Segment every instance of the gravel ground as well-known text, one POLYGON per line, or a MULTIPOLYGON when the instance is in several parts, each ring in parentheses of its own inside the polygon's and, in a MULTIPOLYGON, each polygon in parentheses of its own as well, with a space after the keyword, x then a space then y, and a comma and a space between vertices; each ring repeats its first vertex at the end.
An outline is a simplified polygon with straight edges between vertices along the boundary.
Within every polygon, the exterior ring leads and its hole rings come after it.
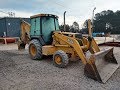
MULTIPOLYGON (((2 47, 0 53, 0 90, 97 90, 120 90, 120 68, 117 69, 117 70, 108 81, 104 84, 98 82, 84 76, 84 66, 81 61, 74 62, 70 62, 70 63, 67 68, 63 68, 65 69, 55 67, 52 62, 52 57, 47 57, 40 61, 36 60, 31 60, 28 54, 28 50, 22 51, 17 51, 16 46, 17 45, 13 45, 13 46, 15 49, 14 50, 8 49, 10 50, 6 50, 6 48, 7 46, 0 46, 1 47, 2 47), (3 50, 4 47, 5 50, 3 50)), ((120 48, 118 47, 114 49, 114 53, 117 60, 120 65, 120 48)))

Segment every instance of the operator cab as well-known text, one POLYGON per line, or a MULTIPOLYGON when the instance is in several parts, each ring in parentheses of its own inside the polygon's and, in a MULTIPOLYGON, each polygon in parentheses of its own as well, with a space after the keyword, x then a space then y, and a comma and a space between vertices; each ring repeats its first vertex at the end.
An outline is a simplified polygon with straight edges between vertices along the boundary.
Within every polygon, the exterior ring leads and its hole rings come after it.
POLYGON ((30 35, 31 39, 35 39, 35 38, 39 39, 40 43, 43 45, 48 45, 52 43, 52 32, 61 30, 59 29, 58 16, 50 14, 37 14, 39 15, 35 15, 30 17, 31 19, 31 26, 30 35))

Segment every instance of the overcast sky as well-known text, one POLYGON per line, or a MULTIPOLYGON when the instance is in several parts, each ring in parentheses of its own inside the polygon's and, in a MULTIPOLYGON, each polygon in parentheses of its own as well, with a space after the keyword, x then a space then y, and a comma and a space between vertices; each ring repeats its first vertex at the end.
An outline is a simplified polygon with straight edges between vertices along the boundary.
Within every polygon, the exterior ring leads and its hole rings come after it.
MULTIPOLYGON (((0 0, 0 10, 7 12, 11 12, 9 11, 15 12, 15 15, 18 17, 30 17, 32 15, 40 13, 46 13, 55 14, 59 16, 59 21, 61 25, 63 22, 63 12, 66 11, 67 11, 66 16, 66 23, 70 24, 70 25, 75 21, 76 21, 81 25, 84 21, 85 20, 92 17, 92 12, 95 6, 96 8, 95 13, 96 13, 100 12, 104 10, 109 10, 107 9, 115 11, 120 10, 120 0, 0 0)), ((7 14, 5 14, 1 12, 0 11, 0 16, 7 16, 7 14)))

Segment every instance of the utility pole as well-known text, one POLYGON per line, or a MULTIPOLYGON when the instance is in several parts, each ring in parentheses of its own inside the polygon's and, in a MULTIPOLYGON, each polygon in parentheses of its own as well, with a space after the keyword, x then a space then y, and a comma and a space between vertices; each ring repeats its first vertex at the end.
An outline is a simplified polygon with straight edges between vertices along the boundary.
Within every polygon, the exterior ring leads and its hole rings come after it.
POLYGON ((96 9, 96 7, 94 7, 92 17, 92 24, 94 20, 94 12, 96 9))
POLYGON ((96 9, 96 7, 94 7, 92 15, 92 29, 91 33, 93 33, 94 21, 94 12, 96 9))

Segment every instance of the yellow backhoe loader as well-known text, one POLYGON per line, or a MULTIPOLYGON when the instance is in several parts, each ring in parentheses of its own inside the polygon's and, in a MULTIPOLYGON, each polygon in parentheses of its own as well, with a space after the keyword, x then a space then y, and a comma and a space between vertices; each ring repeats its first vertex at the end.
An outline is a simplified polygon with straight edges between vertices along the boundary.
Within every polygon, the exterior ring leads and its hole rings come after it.
POLYGON ((96 43, 96 42, 92 36, 91 22, 92 21, 88 20, 88 24, 89 36, 87 37, 83 37, 82 34, 78 33, 62 32, 59 29, 58 18, 56 15, 46 14, 40 14, 32 16, 31 17, 31 25, 30 34, 29 51, 30 57, 33 59, 42 59, 43 55, 46 56, 53 55, 53 61, 54 65, 61 68, 66 67, 69 63, 70 60, 75 61, 79 59, 79 61, 80 59, 85 66, 84 71, 84 72, 86 76, 98 81, 101 82, 105 83, 117 69, 119 66, 114 56, 113 52, 113 48, 107 48, 101 51, 96 43), (88 59, 85 54, 86 52, 90 52, 90 56, 88 59))

